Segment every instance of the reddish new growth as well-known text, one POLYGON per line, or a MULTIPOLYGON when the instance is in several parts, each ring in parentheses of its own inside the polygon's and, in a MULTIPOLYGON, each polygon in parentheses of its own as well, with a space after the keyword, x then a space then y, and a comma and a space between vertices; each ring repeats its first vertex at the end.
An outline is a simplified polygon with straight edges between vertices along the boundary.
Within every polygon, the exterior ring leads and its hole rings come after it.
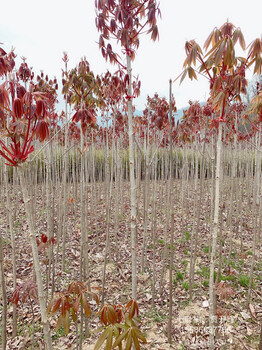
POLYGON ((31 281, 27 281, 27 282, 20 283, 15 290, 12 295, 12 298, 10 299, 11 303, 13 303, 17 305, 19 301, 23 304, 29 301, 30 303, 32 300, 36 303, 38 303, 38 297, 37 286, 35 282, 31 281))
POLYGON ((33 75, 24 60, 16 75, 17 79, 10 75, 14 66, 13 55, 8 55, 1 48, 0 53, 0 76, 6 76, 6 81, 0 85, 0 123, 2 132, 1 137, 5 136, 10 140, 6 145, 2 139, 0 141, 0 155, 8 162, 7 165, 16 166, 26 161, 29 155, 34 149, 32 142, 35 137, 42 141, 48 137, 49 133, 47 118, 46 103, 47 99, 44 93, 38 92, 32 81, 33 75), (20 79, 25 83, 30 81, 29 92, 19 82, 20 79))
MULTIPOLYGON (((64 71, 62 80, 63 86, 62 92, 70 105, 73 105, 76 111, 71 120, 76 123, 80 122, 83 133, 84 133, 88 125, 95 126, 97 120, 96 117, 96 106, 99 102, 100 88, 100 78, 94 76, 94 73, 90 69, 89 63, 86 58, 82 58, 79 64, 73 69, 69 71, 64 71)), ((66 62, 68 61, 68 57, 65 55, 63 60, 66 62)))
MULTIPOLYGON (((95 4, 97 12, 96 21, 97 30, 101 33, 99 40, 99 47, 104 58, 114 64, 118 64, 122 70, 126 70, 127 68, 121 61, 120 55, 115 52, 111 44, 105 42, 112 37, 116 39, 121 45, 122 49, 122 53, 134 60, 136 51, 140 44, 139 35, 145 32, 151 35, 151 38, 154 42, 159 36, 156 21, 157 15, 160 15, 159 5, 153 0, 134 1, 126 0, 96 0, 95 4)), ((138 96, 140 88, 140 82, 137 81, 133 89, 133 93, 128 93, 127 88, 125 97, 128 102, 129 101, 138 96)), ((124 81, 128 87, 129 80, 128 74, 127 73, 124 81)))
POLYGON ((6 82, 0 86, 0 102, 2 127, 5 133, 1 136, 7 136, 10 140, 10 147, 6 146, 2 140, 0 140, 1 147, 0 154, 9 162, 8 165, 12 166, 16 166, 26 161, 30 153, 34 152, 34 148, 32 144, 34 137, 38 138, 42 141, 48 137, 49 133, 46 109, 45 110, 44 96, 38 92, 27 92, 24 87, 14 82, 9 82, 9 84, 6 82), (10 94, 13 102, 10 102, 9 96, 10 94))

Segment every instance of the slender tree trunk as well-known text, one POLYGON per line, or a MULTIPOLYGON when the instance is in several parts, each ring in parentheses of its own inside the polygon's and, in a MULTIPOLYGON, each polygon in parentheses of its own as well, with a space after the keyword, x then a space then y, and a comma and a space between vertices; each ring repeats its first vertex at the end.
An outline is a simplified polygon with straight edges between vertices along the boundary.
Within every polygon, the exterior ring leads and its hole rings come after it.
POLYGON ((102 279, 102 305, 104 304, 105 292, 106 272, 106 268, 108 257, 110 254, 110 234, 109 230, 110 222, 110 215, 111 199, 111 195, 112 177, 110 183, 110 174, 109 159, 109 155, 108 134, 108 129, 107 127, 106 140, 106 157, 105 172, 106 194, 106 242, 104 258, 103 274, 102 279))
MULTIPOLYGON (((195 266, 197 254, 197 248, 200 244, 199 243, 200 221, 200 216, 202 201, 204 182, 205 159, 206 141, 206 136, 208 120, 206 118, 205 132, 205 136, 203 142, 202 152, 200 164, 200 182, 199 193, 197 193, 197 202, 198 202, 196 210, 196 216, 191 239, 192 243, 191 255, 190 260, 190 273, 189 282, 190 280, 189 289, 189 294, 191 299, 192 297, 192 290, 194 283, 195 266)), ((197 165, 197 179, 198 177, 198 163, 197 165)))
POLYGON ((147 239, 147 235, 148 215, 148 196, 149 176, 149 145, 148 138, 149 128, 147 128, 147 132, 144 138, 144 165, 145 169, 144 188, 144 209, 143 238, 142 256, 141 271, 143 274, 145 267, 146 253, 147 239))
POLYGON ((165 210, 166 216, 164 232, 164 248, 162 260, 162 267, 160 277, 160 285, 159 289, 160 291, 160 295, 162 295, 163 289, 163 282, 164 276, 166 269, 166 261, 168 249, 167 236, 169 223, 170 219, 169 219, 170 199, 170 181, 166 180, 166 195, 165 210))
MULTIPOLYGON (((8 213, 8 227, 10 231, 11 240, 12 252, 12 262, 13 284, 13 290, 15 290, 17 285, 16 276, 16 250, 15 239, 13 223, 13 217, 11 204, 10 199, 10 191, 8 174, 8 170, 6 165, 4 165, 4 179, 6 187, 6 209, 8 213)), ((16 304, 13 304, 13 326, 12 335, 14 338, 17 334, 17 308, 16 304)), ((14 177, 14 172, 13 175, 14 177)))
POLYGON ((4 350, 6 349, 7 337, 7 303, 6 286, 4 272, 4 266, 3 261, 4 263, 3 248, 3 241, 2 234, 0 234, 0 281, 2 296, 2 303, 3 307, 2 312, 2 349, 4 350))
POLYGON ((130 222, 131 224, 131 244, 132 266, 132 298, 136 300, 137 294, 137 264, 136 241, 137 243, 136 234, 137 209, 136 202, 136 193, 135 170, 134 148, 133 129, 133 122, 132 99, 132 80, 131 57, 127 52, 126 58, 127 62, 127 73, 129 77, 128 96, 129 94, 128 103, 128 125, 129 147, 129 160, 130 182, 130 192, 131 214, 130 222))
POLYGON ((44 290, 39 258, 34 228, 32 210, 29 196, 26 182, 24 177, 23 168, 19 166, 18 171, 19 171, 20 183, 23 196, 28 223, 29 229, 29 239, 31 244, 33 257, 34 267, 35 272, 36 276, 36 280, 38 289, 38 297, 40 305, 41 319, 42 325, 43 323, 43 328, 46 345, 47 350, 52 350, 52 342, 50 332, 50 326, 47 318, 46 307, 46 303, 44 290))
POLYGON ((174 243, 174 208, 173 197, 174 199, 173 190, 174 185, 173 182, 173 158, 172 135, 172 79, 169 82, 169 99, 170 97, 169 106, 169 121, 170 125, 169 136, 169 141, 170 163, 170 172, 169 176, 170 186, 170 221, 171 219, 170 226, 171 231, 170 244, 170 251, 169 274, 169 309, 168 330, 168 341, 171 345, 172 341, 172 335, 173 303, 173 271, 174 249, 173 247, 174 243))
POLYGON ((209 340, 209 349, 214 350, 215 344, 215 312, 214 277, 216 250, 218 230, 219 218, 220 191, 220 178, 221 162, 222 140, 221 141, 222 133, 222 122, 219 123, 218 132, 216 162, 215 192, 214 216, 211 234, 212 234, 211 241, 211 248, 210 267, 209 290, 209 333, 210 331, 209 340))
MULTIPOLYGON (((233 198, 235 194, 236 174, 236 159, 237 139, 237 134, 235 134, 234 137, 234 147, 233 151, 231 148, 232 159, 231 168, 231 177, 230 198, 230 205, 228 217, 229 223, 229 228, 230 232, 229 239, 229 251, 227 261, 227 265, 228 267, 230 261, 233 247, 233 231, 232 222, 233 208, 234 204, 233 202, 233 198)), ((235 128, 237 131, 237 117, 236 115, 235 122, 235 128)))
POLYGON ((152 261, 153 267, 153 271, 152 290, 152 307, 155 307, 156 289, 156 246, 157 242, 156 237, 156 215, 157 217, 156 208, 156 195, 157 175, 157 163, 155 160, 154 164, 154 168, 153 197, 152 224, 152 235, 153 253, 153 257, 152 261))
POLYGON ((254 267, 255 263, 256 255, 256 249, 258 232, 259 228, 258 224, 259 220, 259 210, 261 197, 260 196, 260 188, 261 166, 261 155, 260 151, 261 137, 261 126, 259 132, 257 136, 257 141, 255 151, 255 174, 254 178, 253 201, 252 211, 253 215, 253 234, 252 253, 251 266, 249 276, 249 285, 247 297, 247 305, 250 303, 253 278, 254 267))

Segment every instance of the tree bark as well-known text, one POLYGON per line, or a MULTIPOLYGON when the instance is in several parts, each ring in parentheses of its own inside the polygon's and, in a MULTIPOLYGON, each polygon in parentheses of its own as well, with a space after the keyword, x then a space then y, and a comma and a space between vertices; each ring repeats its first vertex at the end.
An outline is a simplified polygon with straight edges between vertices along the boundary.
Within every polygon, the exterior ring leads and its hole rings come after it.
POLYGON ((214 216, 212 229, 211 246, 210 268, 209 289, 209 333, 210 331, 209 338, 209 350, 214 350, 215 344, 215 316, 214 283, 214 274, 215 264, 216 250, 218 230, 219 216, 220 191, 220 167, 221 159, 222 139, 221 141, 222 133, 222 125, 220 121, 218 130, 217 149, 216 167, 215 186, 215 195, 214 212, 214 216))
POLYGON ((46 302, 45 297, 42 277, 37 245, 36 241, 36 237, 34 227, 32 211, 31 205, 26 182, 24 177, 23 168, 19 166, 18 171, 19 171, 20 183, 23 196, 28 223, 29 229, 29 239, 31 244, 33 257, 34 268, 36 276, 36 280, 38 289, 38 297, 40 305, 41 319, 42 325, 43 323, 43 328, 46 345, 47 350, 52 350, 52 342, 50 332, 50 326, 47 318, 46 307, 46 302))
POLYGON ((3 254, 3 241, 1 233, 0 235, 0 280, 2 295, 3 310, 2 311, 2 349, 4 350, 6 349, 7 337, 6 338, 7 332, 7 303, 6 288, 4 272, 4 267, 3 263, 4 259, 3 254))
POLYGON ((137 241, 136 236, 136 231, 137 227, 136 223, 137 219, 136 194, 135 169, 134 149, 133 128, 133 122, 132 99, 132 76, 131 61, 131 57, 128 52, 126 56, 127 66, 127 73, 129 77, 128 96, 128 125, 129 147, 129 162, 130 184, 130 192, 131 214, 130 222, 131 224, 131 245, 132 267, 132 298, 136 301, 137 293, 137 264, 136 241, 137 241))

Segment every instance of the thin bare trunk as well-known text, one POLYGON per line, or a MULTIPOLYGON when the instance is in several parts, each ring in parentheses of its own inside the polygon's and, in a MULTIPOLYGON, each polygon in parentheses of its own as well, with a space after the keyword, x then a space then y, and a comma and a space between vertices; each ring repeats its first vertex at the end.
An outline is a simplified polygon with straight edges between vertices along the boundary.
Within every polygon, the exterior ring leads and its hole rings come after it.
POLYGON ((171 231, 170 244, 170 250, 169 273, 169 308, 168 331, 168 341, 171 345, 172 341, 172 330, 173 308, 173 274, 174 248, 173 249, 174 241, 174 206, 173 199, 174 201, 173 188, 174 187, 173 180, 173 157, 172 134, 172 79, 169 82, 169 120, 170 126, 169 135, 170 169, 169 179, 170 185, 170 227, 171 231))
POLYGON ((46 307, 46 303, 42 277, 38 252, 34 227, 33 221, 32 208, 29 196, 26 182, 24 177, 23 168, 22 168, 18 168, 19 172, 21 189, 22 191, 29 228, 29 239, 31 244, 33 257, 34 266, 34 270, 36 275, 36 279, 38 290, 38 297, 40 305, 41 318, 47 350, 52 350, 52 342, 50 332, 50 326, 47 318, 46 307))
POLYGON ((0 234, 0 281, 2 296, 2 303, 3 307, 2 312, 2 349, 4 350, 6 349, 7 337, 7 303, 6 286, 4 272, 4 266, 3 261, 4 263, 3 248, 3 241, 2 234, 0 234))
POLYGON ((131 95, 132 97, 132 77, 131 60, 131 56, 127 53, 126 57, 127 63, 127 73, 129 77, 128 95, 131 97, 128 100, 128 125, 129 147, 129 161, 130 183, 130 193, 131 215, 130 221, 131 227, 131 244, 132 266, 132 298, 136 300, 137 294, 137 266, 136 243, 137 240, 136 235, 137 207, 136 204, 136 192, 135 169, 134 147, 133 130, 133 121, 132 100, 131 95))
POLYGON ((209 290, 209 333, 210 331, 209 338, 209 350, 214 350, 215 344, 215 319, 216 321, 215 312, 214 277, 215 264, 216 252, 217 239, 219 219, 220 190, 220 178, 221 162, 222 140, 221 141, 222 133, 222 123, 219 124, 218 133, 217 145, 216 164, 215 191, 214 216, 211 234, 212 234, 211 241, 211 248, 210 267, 209 290))

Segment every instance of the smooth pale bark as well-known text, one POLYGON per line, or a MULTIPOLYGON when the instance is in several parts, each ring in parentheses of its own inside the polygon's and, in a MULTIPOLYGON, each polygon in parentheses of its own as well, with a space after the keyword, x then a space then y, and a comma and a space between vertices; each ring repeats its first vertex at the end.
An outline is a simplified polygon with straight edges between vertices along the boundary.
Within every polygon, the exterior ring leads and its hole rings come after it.
POLYGON ((174 243, 174 201, 173 186, 174 188, 173 180, 174 182, 173 175, 173 156, 172 133, 172 80, 169 80, 169 121, 170 125, 169 136, 169 142, 170 172, 169 176, 170 188, 170 230, 171 228, 170 237, 170 250, 169 273, 169 310, 168 329, 167 334, 168 332, 168 341, 171 345, 172 341, 172 330, 173 308, 173 271, 174 249, 173 247, 174 243))
POLYGON ((166 269, 166 261, 168 249, 167 238, 168 228, 170 219, 169 219, 170 199, 170 181, 166 180, 166 192, 165 211, 166 215, 164 233, 164 248, 162 260, 162 267, 160 277, 160 285, 159 289, 160 291, 160 295, 162 295, 163 291, 163 284, 164 276, 166 269))
MULTIPOLYGON (((11 238, 12 254, 12 260, 13 286, 13 290, 15 290, 17 286, 16 277, 16 250, 15 239, 13 223, 13 216, 12 212, 13 212, 11 205, 10 198, 10 190, 8 174, 8 170, 6 165, 4 165, 4 178, 6 190, 6 210, 8 214, 8 226, 10 233, 11 238)), ((13 304, 13 326, 12 335, 14 338, 17 334, 17 308, 16 304, 13 304)), ((13 176, 15 176, 14 174, 13 172, 13 176)))
POLYGON ((254 178, 253 201, 252 209, 253 217, 253 234, 252 253, 251 264, 249 276, 249 285, 247 297, 247 305, 249 305, 251 299, 251 295, 253 278, 254 268, 256 256, 256 251, 258 231, 260 229, 258 226, 259 220, 259 210, 261 198, 260 195, 260 188, 261 166, 261 154, 260 150, 261 138, 261 126, 259 132, 257 135, 257 140, 255 151, 255 174, 254 178))
MULTIPOLYGON (((200 214, 203 194, 204 182, 205 159, 206 143, 206 137, 208 120, 206 118, 205 134, 202 147, 202 151, 200 163, 200 178, 199 193, 197 188, 198 176, 198 161, 197 163, 196 169, 197 167, 195 185, 196 197, 194 201, 194 211, 195 207, 197 201, 196 216, 194 222, 193 230, 191 240, 191 250, 190 263, 189 286, 189 291, 190 299, 192 296, 192 290, 194 283, 194 277, 195 267, 197 252, 197 248, 200 244, 199 245, 200 221, 200 214)), ((196 154, 197 156, 197 151, 196 154)))
MULTIPOLYGON (((235 194, 236 176, 236 159, 237 153, 236 155, 237 145, 237 135, 235 132, 234 137, 234 145, 233 150, 231 149, 232 160, 231 167, 231 176, 230 197, 230 204, 228 218, 229 224, 228 222, 230 234, 229 235, 229 251, 227 261, 227 265, 228 267, 230 261, 233 247, 233 234, 232 219, 234 203, 233 202, 233 198, 235 194)), ((237 117, 236 115, 235 122, 235 130, 237 130, 237 117)))
MULTIPOLYGON (((68 156, 67 152, 68 148, 68 127, 66 127, 65 140, 65 153, 66 153, 63 160, 63 170, 64 168, 63 175, 63 186, 62 184, 63 192, 62 213, 62 218, 61 216, 62 222, 62 271, 65 271, 65 265, 66 251, 67 231, 67 206, 68 192, 67 185, 68 167, 69 169, 68 162, 68 156)), ((66 115, 67 117, 67 113, 66 111, 66 115)), ((66 117, 66 121, 67 123, 67 119, 66 117)))
POLYGON ((121 184, 122 182, 120 178, 121 175, 120 170, 120 145, 119 138, 117 138, 117 141, 115 147, 116 157, 115 174, 115 194, 114 213, 114 230, 115 250, 116 256, 118 252, 117 245, 117 240, 119 229, 119 197, 121 192, 120 187, 121 189, 121 184))
POLYGON ((4 350, 6 349, 7 337, 7 302, 6 287, 4 271, 4 266, 3 261, 4 263, 3 248, 3 241, 2 234, 0 234, 0 281, 2 296, 2 306, 3 304, 2 311, 2 349, 4 350))
POLYGON ((127 53, 126 57, 127 65, 127 73, 129 77, 128 96, 129 94, 128 103, 128 125, 129 147, 129 162, 130 184, 130 193, 131 215, 130 219, 131 233, 131 239, 132 273, 132 298, 136 301, 137 293, 137 264, 136 241, 137 241, 136 234, 137 217, 136 194, 135 167, 134 150, 133 125, 132 97, 132 77, 131 60, 131 56, 127 53))
MULTIPOLYGON (((212 134, 211 141, 211 182, 210 201, 210 220, 209 220, 211 223, 214 215, 214 197, 215 179, 215 161, 214 142, 214 137, 212 134)), ((209 251, 210 253, 210 248, 209 251)))
POLYGON ((194 281, 194 263, 196 256, 196 250, 197 242, 196 244, 197 239, 196 235, 197 227, 196 229, 197 223, 197 208, 199 212, 200 202, 198 202, 198 157, 199 159, 198 150, 198 138, 197 140, 195 150, 195 163, 196 161, 195 170, 194 192, 193 218, 193 227, 191 236, 190 249, 190 261, 189 282, 189 294, 190 300, 192 296, 192 292, 194 281))
POLYGON ((152 217, 153 215, 152 224, 152 235, 153 253, 153 257, 152 261, 153 267, 153 271, 152 290, 152 304, 153 308, 155 306, 156 290, 156 246, 157 242, 156 237, 156 195, 157 175, 157 163, 155 160, 154 165, 154 174, 153 193, 153 202, 152 217))
POLYGON ((84 216, 85 212, 84 193, 84 175, 85 177, 84 170, 84 152, 83 154, 84 148, 84 136, 82 127, 80 131, 81 135, 81 158, 80 179, 80 212, 81 216, 80 221, 81 241, 80 254, 80 278, 81 282, 83 278, 83 273, 84 265, 83 260, 84 262, 83 251, 84 242, 85 228, 85 220, 84 216))
POLYGON ((19 167, 18 169, 19 173, 20 183, 23 196, 24 203, 27 217, 29 229, 29 238, 31 245, 33 257, 34 269, 36 277, 36 281, 38 290, 38 297, 40 306, 41 318, 41 322, 43 326, 44 336, 47 350, 52 350, 52 342, 50 332, 50 326, 47 318, 46 307, 46 303, 42 277, 37 245, 32 212, 32 207, 31 205, 26 182, 24 177, 23 168, 19 167))
POLYGON ((149 182, 149 141, 148 137, 149 131, 149 127, 147 127, 147 131, 145 136, 144 137, 144 165, 145 169, 144 184, 144 210, 143 231, 143 239, 142 254, 141 271, 143 274, 145 267, 146 250, 147 240, 147 236, 148 216, 148 202, 149 182))
POLYGON ((109 230, 110 226, 111 196, 112 180, 112 176, 110 180, 110 176, 109 155, 108 134, 108 128, 107 126, 106 139, 106 155, 105 174, 106 196, 106 243, 104 257, 104 263, 102 277, 102 305, 104 305, 105 292, 106 274, 106 267, 107 263, 110 253, 110 234, 109 230))
MULTIPOLYGON (((219 226, 219 255, 218 268, 217 272, 216 279, 215 283, 217 284, 219 281, 221 273, 222 268, 223 246, 223 227, 224 229, 223 224, 222 211, 220 211, 219 218, 220 221, 219 226)), ((221 196, 222 198, 222 195, 221 196)))
POLYGON ((242 164, 242 154, 241 145, 239 145, 238 152, 239 155, 238 160, 239 167, 238 168, 238 176, 239 176, 238 180, 238 184, 237 188, 240 190, 236 191, 237 199, 236 198, 237 205, 237 211, 239 218, 239 222, 237 222, 236 229, 236 236, 241 238, 240 239, 240 245, 241 253, 243 253, 243 217, 242 213, 243 199, 244 176, 244 168, 242 164))
MULTIPOLYGON (((84 240, 85 232, 85 220, 84 216, 85 212, 84 195, 84 175, 85 177, 84 170, 84 136, 82 128, 81 128, 80 132, 81 138, 81 157, 80 178, 80 211, 81 215, 80 224, 81 237, 80 258, 80 281, 83 281, 84 259, 84 244, 85 238, 84 240)), ((80 321, 80 331, 79 338, 78 343, 79 341, 79 350, 83 349, 82 348, 83 330, 83 310, 81 306, 80 321)))
POLYGON ((182 232, 184 232, 184 226, 185 224, 184 215, 185 217, 184 213, 185 189, 184 191, 185 183, 185 179, 184 181, 185 173, 185 150, 182 154, 182 164, 180 164, 180 169, 181 177, 180 175, 181 183, 181 194, 180 199, 181 217, 181 222, 182 232))
MULTIPOLYGON (((65 138, 64 142, 65 142, 64 150, 65 154, 62 160, 61 159, 63 166, 63 182, 62 187, 63 199, 61 211, 61 217, 62 225, 60 225, 61 232, 58 232, 58 240, 57 238, 58 245, 62 234, 62 271, 65 271, 66 244, 67 236, 67 223, 66 225, 67 219, 67 200, 68 196, 67 183, 67 179, 69 166, 68 162, 69 158, 68 157, 69 139, 68 134, 69 130, 68 121, 68 112, 67 93, 65 96, 65 138)), ((65 73, 67 76, 67 60, 65 60, 65 73)))
MULTIPOLYGON (((51 141, 48 146, 47 153, 47 161, 46 182, 46 197, 47 219, 47 235, 48 241, 53 235, 53 227, 52 206, 52 193, 51 188, 52 184, 51 175, 51 143, 52 145, 51 141)), ((46 296, 48 299, 48 292, 49 282, 51 274, 51 265, 52 257, 51 257, 53 250, 51 246, 52 245, 50 245, 47 252, 48 256, 47 270, 46 279, 46 296)))
POLYGON ((210 267, 209 290, 209 333, 210 331, 209 338, 209 350, 214 350, 215 344, 215 324, 216 320, 215 311, 215 306, 214 283, 214 274, 215 266, 216 250, 218 230, 219 218, 220 191, 220 180, 221 162, 222 140, 221 141, 222 133, 222 122, 219 123, 218 132, 216 162, 215 188, 214 213, 214 217, 211 232, 211 248, 210 267))

